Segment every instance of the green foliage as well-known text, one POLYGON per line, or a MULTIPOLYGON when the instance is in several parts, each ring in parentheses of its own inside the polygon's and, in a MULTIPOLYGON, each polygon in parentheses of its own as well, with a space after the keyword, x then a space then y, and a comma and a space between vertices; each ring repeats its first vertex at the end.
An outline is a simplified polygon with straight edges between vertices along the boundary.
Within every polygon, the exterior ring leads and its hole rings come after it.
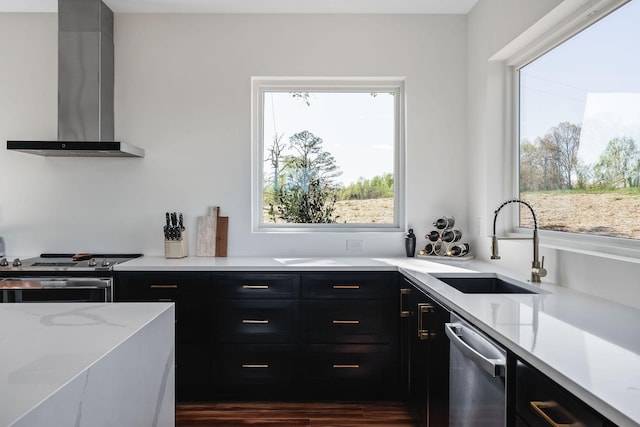
POLYGON ((633 139, 626 137, 617 137, 610 141, 594 167, 595 182, 600 185, 608 188, 627 187, 634 187, 639 183, 638 174, 640 167, 640 153, 637 148, 633 139))
POLYGON ((274 202, 270 204, 270 208, 269 212, 271 219, 275 222, 279 219, 283 220, 288 223, 335 223, 337 219, 334 215, 336 196, 334 191, 327 187, 323 187, 319 179, 313 178, 309 183, 309 187, 305 190, 300 187, 291 188, 287 190, 281 188, 274 196, 274 202))
POLYGON ((520 191, 531 191, 557 189, 569 189, 573 187, 572 177, 578 174, 578 165, 577 154, 579 147, 581 128, 568 122, 563 122, 549 129, 543 137, 539 137, 533 142, 526 140, 521 141, 520 148, 520 191))
POLYGON ((542 137, 537 138, 534 142, 525 139, 520 142, 520 172, 519 181, 520 193, 570 189, 603 191, 627 187, 640 187, 640 151, 631 137, 617 137, 608 142, 607 146, 595 164, 581 164, 577 156, 579 147, 581 127, 567 122, 563 122, 553 127, 542 137))
POLYGON ((338 217, 334 217, 334 207, 336 200, 336 187, 332 180, 341 174, 335 159, 330 153, 323 150, 323 140, 306 130, 290 136, 286 153, 282 150, 276 150, 280 145, 280 140, 274 137, 270 151, 270 161, 274 158, 273 153, 278 151, 278 162, 272 161, 273 173, 273 185, 264 189, 264 203, 269 206, 269 216, 273 222, 281 220, 287 223, 334 223, 338 217))
POLYGON ((390 198, 394 197, 394 179, 392 173, 388 173, 381 176, 376 176, 370 179, 360 178, 357 182, 339 190, 338 195, 338 200, 362 200, 367 199, 390 198))

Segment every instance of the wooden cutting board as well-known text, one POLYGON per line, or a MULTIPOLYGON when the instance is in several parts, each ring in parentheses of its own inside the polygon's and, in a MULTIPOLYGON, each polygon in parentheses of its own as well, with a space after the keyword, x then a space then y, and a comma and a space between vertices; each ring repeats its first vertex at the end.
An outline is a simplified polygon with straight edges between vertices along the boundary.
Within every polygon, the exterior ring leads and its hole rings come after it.
POLYGON ((226 257, 227 255, 228 226, 228 222, 229 218, 225 216, 218 216, 217 220, 216 235, 215 257, 226 257))

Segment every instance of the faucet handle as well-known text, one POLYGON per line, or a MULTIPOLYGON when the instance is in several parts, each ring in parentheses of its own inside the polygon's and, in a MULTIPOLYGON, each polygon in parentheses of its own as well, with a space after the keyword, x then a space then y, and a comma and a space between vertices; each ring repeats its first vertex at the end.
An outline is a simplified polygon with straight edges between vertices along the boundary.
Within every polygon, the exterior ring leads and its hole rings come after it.
POLYGON ((547 275, 547 271, 544 267, 544 256, 542 256, 541 261, 541 265, 538 272, 539 277, 544 277, 547 275))

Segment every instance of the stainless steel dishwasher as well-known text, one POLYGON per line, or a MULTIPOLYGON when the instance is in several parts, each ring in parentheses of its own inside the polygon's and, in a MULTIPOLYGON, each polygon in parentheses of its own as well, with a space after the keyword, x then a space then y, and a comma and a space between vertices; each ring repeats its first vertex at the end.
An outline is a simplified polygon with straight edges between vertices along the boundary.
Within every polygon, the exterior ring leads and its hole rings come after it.
POLYGON ((477 427, 482 426, 493 427, 506 425, 506 395, 505 391, 506 369, 506 351, 498 346, 468 323, 452 313, 450 323, 445 323, 445 331, 450 341, 449 412, 449 425, 459 427, 477 427))

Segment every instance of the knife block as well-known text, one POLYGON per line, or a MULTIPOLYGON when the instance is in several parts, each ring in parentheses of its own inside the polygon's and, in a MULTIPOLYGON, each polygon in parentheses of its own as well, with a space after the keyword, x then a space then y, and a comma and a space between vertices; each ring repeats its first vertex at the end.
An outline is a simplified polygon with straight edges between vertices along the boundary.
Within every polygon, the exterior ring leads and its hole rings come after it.
POLYGON ((182 231, 183 238, 180 240, 164 240, 164 248, 165 258, 183 258, 188 256, 188 244, 186 236, 186 229, 182 231))

